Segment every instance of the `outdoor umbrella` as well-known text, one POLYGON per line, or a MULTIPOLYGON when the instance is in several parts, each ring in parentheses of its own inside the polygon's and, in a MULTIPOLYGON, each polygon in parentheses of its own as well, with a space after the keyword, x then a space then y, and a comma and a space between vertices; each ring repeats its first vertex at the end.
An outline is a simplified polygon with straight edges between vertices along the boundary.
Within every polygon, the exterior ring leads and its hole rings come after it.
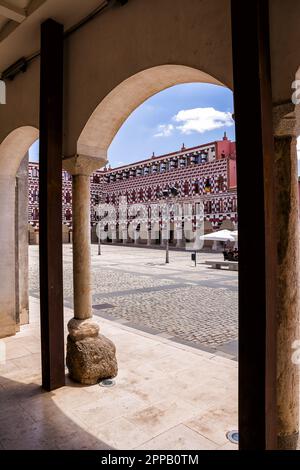
POLYGON ((229 230, 225 229, 226 230, 222 230, 214 232, 209 233, 200 237, 201 240, 221 241, 225 241, 224 242, 228 241, 232 241, 232 242, 236 241, 236 237, 234 236, 234 232, 233 232, 229 230))

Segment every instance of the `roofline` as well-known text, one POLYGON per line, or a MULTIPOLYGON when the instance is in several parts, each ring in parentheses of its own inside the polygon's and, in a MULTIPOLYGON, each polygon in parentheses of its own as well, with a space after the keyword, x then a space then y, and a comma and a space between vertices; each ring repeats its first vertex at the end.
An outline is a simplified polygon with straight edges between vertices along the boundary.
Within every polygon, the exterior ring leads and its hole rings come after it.
MULTIPOLYGON (((155 161, 160 159, 164 159, 172 156, 173 155, 177 155, 184 154, 199 148, 204 147, 211 145, 215 145, 220 142, 222 142, 222 140, 216 140, 218 141, 214 141, 202 144, 194 147, 186 148, 183 150, 181 150, 165 154, 159 156, 151 157, 147 159, 141 160, 136 161, 138 162, 131 163, 117 167, 108 169, 103 169, 97 171, 104 172, 113 172, 126 168, 138 165, 146 162, 150 162, 155 161)), ((230 143, 235 143, 235 141, 231 141, 228 139, 230 143)))
MULTIPOLYGON (((222 140, 216 140, 218 141, 213 141, 195 146, 193 147, 186 148, 183 150, 176 151, 158 156, 148 158, 148 159, 141 160, 121 166, 108 169, 102 169, 96 170, 96 172, 105 173, 115 172, 116 171, 134 166, 135 166, 148 162, 158 161, 158 160, 167 158, 176 155, 181 155, 203 147, 206 147, 211 145, 215 145, 220 142, 222 142, 222 140)), ((29 161, 28 164, 35 165, 39 166, 39 162, 37 162, 29 161)), ((228 142, 235 143, 235 141, 230 141, 228 138, 228 142)))

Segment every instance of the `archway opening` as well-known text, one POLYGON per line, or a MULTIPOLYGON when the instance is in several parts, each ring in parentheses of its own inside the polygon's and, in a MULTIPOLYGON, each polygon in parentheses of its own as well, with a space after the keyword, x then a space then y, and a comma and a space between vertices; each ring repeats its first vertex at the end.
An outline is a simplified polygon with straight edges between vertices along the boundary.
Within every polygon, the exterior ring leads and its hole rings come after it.
POLYGON ((29 316, 28 297, 28 264, 27 241, 27 216, 26 212, 27 202, 26 186, 27 170, 26 156, 29 149, 38 136, 38 129, 28 126, 13 130, 0 145, 0 176, 1 180, 0 237, 2 241, 0 250, 1 262, 0 276, 1 292, 0 318, 1 324, 1 336, 7 336, 15 334, 23 323, 28 323, 29 316))
MULTIPOLYGON (((160 399, 168 400, 167 395, 175 379, 177 384, 176 393, 177 398, 208 406, 207 413, 199 413, 200 426, 208 423, 217 426, 213 414, 227 406, 224 401, 231 397, 230 410, 227 414, 223 436, 226 443, 226 430, 236 422, 236 402, 232 405, 232 397, 236 395, 237 307, 237 272, 218 271, 203 264, 205 257, 215 260, 215 268, 224 260, 222 252, 213 254, 209 246, 197 257, 196 264, 184 247, 178 244, 173 220, 169 220, 170 230, 166 239, 163 235, 163 220, 158 209, 157 229, 150 227, 156 233, 155 244, 148 244, 149 223, 144 231, 143 216, 137 221, 137 213, 130 210, 135 206, 146 206, 144 213, 149 214, 149 204, 157 205, 160 200, 174 203, 172 192, 181 203, 198 200, 206 203, 206 215, 216 216, 213 223, 205 219, 207 230, 236 228, 237 218, 232 219, 232 214, 237 212, 234 144, 224 132, 225 124, 216 126, 222 132, 221 137, 184 146, 180 133, 180 144, 161 152, 155 148, 139 151, 140 158, 128 158, 125 151, 116 160, 117 166, 112 165, 110 152, 121 126, 129 116, 139 112, 138 105, 149 106, 149 97, 184 82, 211 82, 220 91, 220 85, 212 78, 204 80, 199 71, 193 71, 193 77, 182 72, 179 80, 164 68, 161 81, 152 79, 160 73, 158 66, 155 71, 146 71, 125 81, 109 94, 98 106, 83 130, 78 142, 78 154, 109 161, 107 166, 93 174, 91 178, 95 201, 104 203, 103 213, 94 212, 92 222, 96 225, 99 217, 104 240, 101 240, 101 258, 98 257, 99 247, 92 247, 93 277, 93 314, 114 321, 114 325, 126 325, 138 336, 148 334, 145 344, 155 342, 157 347, 151 360, 150 347, 145 346, 140 358, 148 372, 140 378, 138 386, 131 388, 141 394, 146 380, 155 385, 159 373, 163 384, 160 399), (120 218, 110 225, 108 206, 113 206, 113 212, 120 214, 123 208, 118 207, 121 198, 126 206, 125 229, 120 230, 120 218), (194 370, 201 375, 201 384, 197 383, 181 394, 190 376, 195 377, 194 370), (170 262, 165 264, 166 241, 168 243, 170 262), (227 300, 233 299, 231 308, 227 300), (220 321, 217 327, 216 313, 220 321), (201 385, 204 394, 198 392, 201 385), (177 250, 171 251, 172 243, 177 250), (199 355, 203 364, 199 364, 199 355), (227 215, 220 219, 220 214, 227 215)), ((200 121, 179 109, 168 122, 157 122, 153 129, 159 139, 186 128, 185 141, 190 139, 189 130, 200 121)), ((119 360, 122 374, 125 363, 137 350, 134 340, 130 344, 115 333, 114 340, 119 348, 119 360)), ((221 111, 216 120, 227 120, 233 128, 232 109, 220 111, 212 106, 194 106, 187 111, 198 109, 197 117, 203 113, 203 108, 210 108, 210 112, 221 111)), ((194 221, 193 205, 188 216, 191 226, 194 221)))

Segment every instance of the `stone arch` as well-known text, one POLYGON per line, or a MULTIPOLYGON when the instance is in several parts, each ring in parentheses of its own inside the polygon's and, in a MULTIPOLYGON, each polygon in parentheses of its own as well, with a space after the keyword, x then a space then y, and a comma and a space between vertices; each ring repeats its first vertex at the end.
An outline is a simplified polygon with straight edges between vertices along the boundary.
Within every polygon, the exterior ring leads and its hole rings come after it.
POLYGON ((169 64, 156 66, 137 73, 126 79, 114 88, 98 105, 88 120, 79 137, 77 144, 77 154, 97 158, 106 162, 107 156, 107 150, 117 132, 128 117, 137 107, 150 97, 159 92, 174 85, 193 82, 208 83, 224 86, 219 80, 206 73, 194 68, 182 65, 176 65, 169 64))
POLYGON ((235 230, 235 225, 233 221, 229 219, 225 219, 221 224, 219 230, 227 229, 228 230, 235 230))
POLYGON ((32 144, 37 140, 39 136, 39 132, 37 128, 30 126, 24 126, 14 130, 4 139, 0 145, 0 176, 11 176, 15 177, 18 169, 23 158, 28 151, 32 144))
POLYGON ((15 243, 15 187, 16 175, 22 161, 31 146, 38 137, 39 133, 36 128, 29 126, 24 126, 14 130, 4 139, 0 145, 0 256, 1 260, 0 271, 0 337, 3 337, 15 334, 18 328, 16 318, 16 277, 15 266, 16 262, 15 243))

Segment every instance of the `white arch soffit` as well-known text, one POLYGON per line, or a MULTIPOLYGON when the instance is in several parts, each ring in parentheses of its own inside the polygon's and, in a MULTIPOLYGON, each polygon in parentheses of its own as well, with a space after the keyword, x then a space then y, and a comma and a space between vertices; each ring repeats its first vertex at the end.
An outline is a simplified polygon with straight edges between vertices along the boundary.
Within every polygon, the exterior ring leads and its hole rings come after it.
POLYGON ((28 151, 31 146, 39 137, 39 132, 36 128, 29 126, 24 126, 14 130, 4 139, 0 145, 0 175, 11 176, 15 177, 18 170, 21 162, 25 155, 28 151))
POLYGON ((165 89, 178 84, 197 82, 202 83, 208 83, 223 86, 225 85, 206 73, 191 67, 179 65, 163 65, 147 69, 132 76, 122 82, 113 89, 99 104, 87 122, 77 142, 77 151, 78 155, 82 155, 100 158, 106 161, 107 150, 117 132, 128 117, 136 108, 146 100, 157 93, 165 89))

